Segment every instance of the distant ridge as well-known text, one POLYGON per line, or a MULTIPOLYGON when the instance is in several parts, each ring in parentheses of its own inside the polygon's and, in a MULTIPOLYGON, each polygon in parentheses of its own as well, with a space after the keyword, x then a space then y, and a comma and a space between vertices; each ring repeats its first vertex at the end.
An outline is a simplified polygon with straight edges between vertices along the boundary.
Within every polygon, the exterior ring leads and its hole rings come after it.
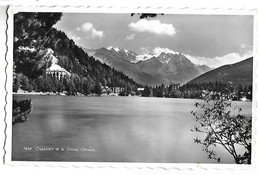
MULTIPOLYGON (((124 49, 121 49, 117 47, 110 46, 105 48, 96 49, 93 55, 97 60, 110 66, 122 72, 131 78, 138 83, 145 85, 151 85, 153 86, 164 83, 165 85, 169 85, 173 83, 185 83, 201 74, 211 70, 210 68, 204 65, 196 65, 183 55, 179 53, 167 53, 163 52, 158 55, 148 53, 141 55, 139 55, 132 51, 124 49)), ((85 49, 86 53, 90 50, 85 49)))
POLYGON ((253 56, 249 58, 234 64, 226 65, 220 67, 213 70, 207 72, 188 82, 187 84, 197 83, 201 83, 214 82, 219 81, 224 83, 231 82, 242 85, 243 86, 247 86, 252 85, 253 75, 253 56))

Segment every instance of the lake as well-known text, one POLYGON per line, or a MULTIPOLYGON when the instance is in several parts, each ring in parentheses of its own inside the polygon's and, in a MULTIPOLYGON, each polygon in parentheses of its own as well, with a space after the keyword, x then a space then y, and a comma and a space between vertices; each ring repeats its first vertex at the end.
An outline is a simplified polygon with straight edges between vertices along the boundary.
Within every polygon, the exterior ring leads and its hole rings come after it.
MULTIPOLYGON (((19 123, 12 126, 12 160, 17 161, 70 161, 93 162, 134 162, 167 163, 216 163, 216 161, 207 159, 206 153, 202 151, 202 146, 194 143, 193 139, 199 135, 199 133, 189 131, 195 123, 191 110, 198 110, 194 105, 196 101, 202 101, 193 99, 154 98, 144 97, 85 97, 61 96, 14 95, 14 99, 22 99, 31 98, 34 106, 33 111, 29 116, 29 120, 23 123, 19 123)), ((218 155, 221 156, 221 163, 234 163, 233 159, 222 148, 218 148, 218 155)), ((252 102, 235 102, 243 109, 242 114, 252 115, 252 102)))

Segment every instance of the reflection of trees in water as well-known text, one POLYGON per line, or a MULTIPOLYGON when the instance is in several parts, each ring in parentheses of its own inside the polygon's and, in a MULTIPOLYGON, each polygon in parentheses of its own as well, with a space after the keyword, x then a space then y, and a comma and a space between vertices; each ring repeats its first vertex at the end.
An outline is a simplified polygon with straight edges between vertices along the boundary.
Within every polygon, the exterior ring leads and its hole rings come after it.
POLYGON ((32 111, 32 106, 33 108, 32 101, 31 99, 25 99, 27 100, 16 101, 18 100, 13 100, 13 107, 12 111, 13 111, 12 119, 12 123, 14 124, 19 122, 23 122, 29 119, 29 115, 32 111))

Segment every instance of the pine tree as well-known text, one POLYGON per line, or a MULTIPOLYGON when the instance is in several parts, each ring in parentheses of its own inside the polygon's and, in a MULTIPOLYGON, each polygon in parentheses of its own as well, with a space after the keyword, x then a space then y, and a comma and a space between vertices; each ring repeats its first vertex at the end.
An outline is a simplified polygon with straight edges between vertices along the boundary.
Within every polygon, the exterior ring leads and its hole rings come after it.
POLYGON ((102 87, 101 83, 97 82, 95 83, 94 92, 95 94, 100 95, 102 94, 102 87))

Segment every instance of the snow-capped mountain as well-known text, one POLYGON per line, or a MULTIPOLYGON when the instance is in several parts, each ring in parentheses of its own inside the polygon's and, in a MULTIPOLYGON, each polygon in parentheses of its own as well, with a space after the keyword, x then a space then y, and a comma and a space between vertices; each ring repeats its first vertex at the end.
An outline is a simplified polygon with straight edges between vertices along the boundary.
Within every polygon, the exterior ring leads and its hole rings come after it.
MULTIPOLYGON (((116 52, 117 56, 119 56, 124 59, 131 62, 136 62, 136 59, 135 59, 137 55, 135 52, 127 50, 128 49, 121 49, 117 47, 110 46, 106 48, 108 50, 112 52, 116 52)), ((98 52, 97 50, 96 54, 98 52)))
POLYGON ((121 50, 117 47, 110 46, 106 48, 109 50, 113 50, 117 52, 119 52, 121 50))
POLYGON ((149 59, 150 59, 155 56, 155 55, 148 52, 148 53, 143 54, 139 55, 136 56, 136 60, 135 63, 137 63, 139 61, 145 61, 149 59))
POLYGON ((205 65, 205 69, 203 69, 199 66, 194 64, 187 58, 183 55, 179 53, 166 53, 162 52, 159 56, 155 56, 148 60, 142 62, 138 62, 137 64, 140 70, 147 73, 160 80, 159 82, 167 84, 176 83, 184 83, 210 70, 210 68, 206 66, 205 65))
POLYGON ((184 83, 210 70, 210 68, 206 66, 200 66, 193 64, 190 60, 180 53, 176 52, 172 53, 167 53, 163 52, 159 54, 154 54, 148 53, 139 55, 134 52, 116 47, 110 46, 106 48, 95 49, 93 56, 100 61, 124 73, 137 82, 143 84, 154 85, 164 83, 164 84, 179 83, 184 83))
POLYGON ((110 60, 111 58, 116 59, 123 59, 132 63, 134 63, 138 62, 136 59, 137 55, 135 52, 127 50, 128 49, 121 49, 117 47, 110 46, 106 48, 103 48, 105 47, 98 49, 91 49, 83 48, 84 51, 88 53, 88 55, 93 56, 101 62, 110 65, 111 60, 110 60))

